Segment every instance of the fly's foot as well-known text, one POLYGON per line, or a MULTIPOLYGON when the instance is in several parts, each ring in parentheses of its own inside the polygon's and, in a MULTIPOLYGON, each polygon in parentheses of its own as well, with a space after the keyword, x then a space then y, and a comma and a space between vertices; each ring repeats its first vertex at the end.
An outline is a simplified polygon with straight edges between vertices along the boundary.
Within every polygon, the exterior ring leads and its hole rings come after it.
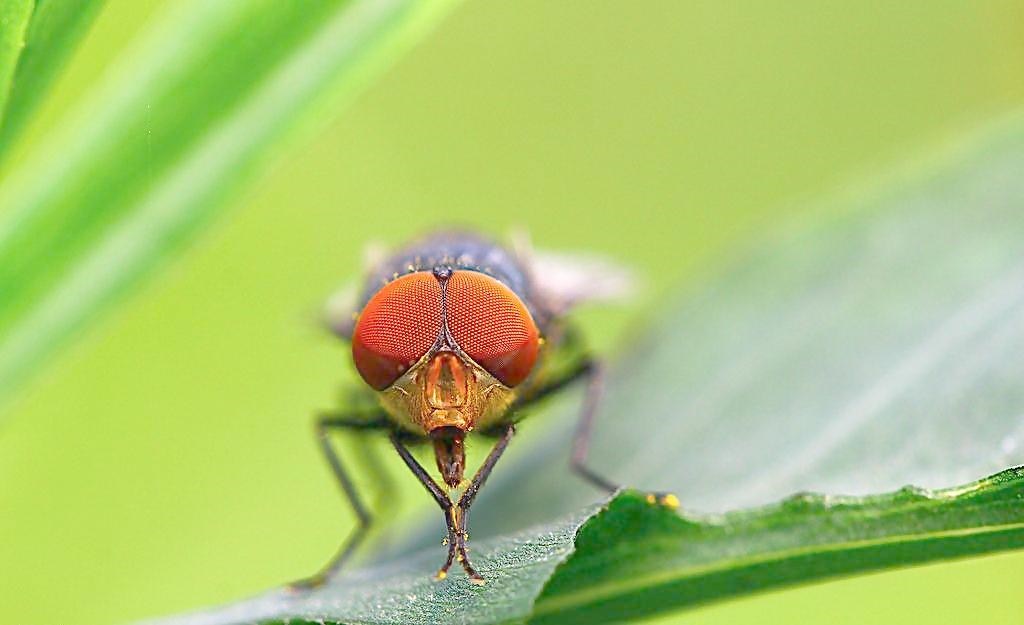
POLYGON ((481 586, 486 584, 486 580, 479 574, 471 564, 469 560, 465 544, 463 543, 460 550, 459 557, 459 561, 462 565, 471 583, 475 585, 481 586))
POLYGON ((486 584, 486 579, 478 573, 472 565, 469 560, 467 543, 468 539, 468 533, 464 530, 459 532, 460 542, 458 549, 458 560, 462 565, 468 576, 471 583, 480 586, 486 584))
POLYGON ((447 578, 449 568, 454 562, 458 562, 464 569, 471 583, 475 585, 485 585, 486 581, 475 569, 470 562, 468 554, 468 548, 466 544, 468 540, 468 534, 465 530, 452 528, 444 542, 448 547, 448 557, 445 563, 434 576, 434 581, 441 581, 447 578))
POLYGON ((318 574, 308 578, 289 583, 285 588, 288 593, 297 594, 310 591, 323 586, 327 581, 330 576, 326 573, 318 573, 318 574))
POLYGON ((648 503, 654 505, 659 505, 671 509, 676 509, 680 506, 680 502, 677 496, 671 493, 648 493, 645 499, 648 503))

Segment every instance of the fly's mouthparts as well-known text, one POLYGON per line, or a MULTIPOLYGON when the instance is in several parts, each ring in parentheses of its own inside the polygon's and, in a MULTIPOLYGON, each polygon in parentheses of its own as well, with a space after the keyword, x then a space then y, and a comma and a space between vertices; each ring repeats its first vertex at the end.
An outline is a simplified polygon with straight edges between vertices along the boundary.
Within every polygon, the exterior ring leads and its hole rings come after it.
POLYGON ((465 467, 465 454, 464 443, 465 431, 455 427, 442 427, 429 432, 433 441, 438 469, 444 482, 451 488, 456 488, 462 483, 465 467))
POLYGON ((471 425, 466 415, 462 410, 454 409, 434 409, 424 416, 423 425, 427 431, 435 431, 449 427, 463 431, 468 430, 471 425))

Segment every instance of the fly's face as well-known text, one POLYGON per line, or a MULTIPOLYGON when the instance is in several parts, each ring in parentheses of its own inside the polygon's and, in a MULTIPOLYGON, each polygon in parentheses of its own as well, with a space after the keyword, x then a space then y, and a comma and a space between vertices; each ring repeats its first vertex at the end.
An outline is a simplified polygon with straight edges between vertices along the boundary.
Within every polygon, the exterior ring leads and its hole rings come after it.
POLYGON ((475 363, 459 357, 455 352, 443 350, 426 359, 418 366, 414 365, 393 384, 380 392, 382 401, 388 412, 410 425, 420 433, 432 433, 443 428, 456 428, 464 432, 491 425, 505 412, 515 396, 515 391, 475 363))
POLYGON ((438 439, 492 425, 504 414, 515 397, 515 387, 527 379, 537 358, 540 342, 537 326, 520 298, 502 282, 480 272, 439 267, 432 270, 406 274, 386 284, 367 302, 354 327, 352 345, 354 362, 363 380, 379 392, 385 409, 403 428, 438 439))

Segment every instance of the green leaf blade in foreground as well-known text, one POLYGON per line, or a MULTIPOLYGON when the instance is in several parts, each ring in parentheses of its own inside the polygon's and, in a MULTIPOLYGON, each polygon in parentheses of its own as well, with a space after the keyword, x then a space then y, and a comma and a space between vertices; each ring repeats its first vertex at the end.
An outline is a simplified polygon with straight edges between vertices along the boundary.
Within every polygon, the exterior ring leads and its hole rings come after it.
POLYGON ((601 509, 591 509, 554 524, 476 545, 477 564, 489 581, 484 587, 473 586, 460 572, 439 583, 430 579, 441 550, 433 548, 380 567, 344 574, 322 588, 306 593, 277 591, 221 609, 155 621, 150 625, 235 625, 278 622, 367 624, 456 622, 480 625, 527 621, 547 625, 613 623, 800 582, 1024 547, 1024 469, 1013 469, 960 488, 932 492, 909 488, 890 494, 857 498, 801 495, 772 506, 718 516, 680 516, 673 510, 649 503, 644 495, 632 491, 619 494, 601 509))
POLYGON ((157 20, 152 32, 142 32, 102 82, 93 87, 81 103, 0 181, 0 357, 0 405, 53 351, 211 221, 230 196, 270 156, 270 148, 297 130, 310 131, 351 98, 400 51, 412 43, 453 3, 448 0, 326 0, 315 4, 252 0, 233 2, 186 1, 157 20))
POLYGON ((25 35, 25 46, 12 73, 8 98, 5 103, 0 97, 0 164, 2 164, 7 151, 45 94, 77 43, 84 35, 104 4, 103 0, 41 0, 21 3, 35 7, 25 35))
POLYGON ((1024 468, 1013 468, 964 487, 933 491, 909 487, 884 496, 842 497, 801 494, 775 505, 713 517, 681 517, 648 504, 638 495, 619 497, 607 509, 580 529, 572 557, 558 569, 537 602, 532 623, 611 623, 796 583, 1024 547, 1024 468))

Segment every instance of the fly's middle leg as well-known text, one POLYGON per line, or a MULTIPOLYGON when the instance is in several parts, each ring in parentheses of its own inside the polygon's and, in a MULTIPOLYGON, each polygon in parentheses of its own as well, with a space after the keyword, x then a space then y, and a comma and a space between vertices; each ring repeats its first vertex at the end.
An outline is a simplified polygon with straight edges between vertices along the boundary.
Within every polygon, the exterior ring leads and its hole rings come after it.
POLYGON ((315 431, 318 444, 330 468, 331 472, 356 516, 357 526, 343 542, 336 553, 321 570, 309 578, 291 583, 290 588, 297 590, 306 589, 322 585, 348 562, 356 552, 367 536, 373 524, 373 516, 360 495, 345 465, 330 440, 330 431, 337 429, 351 429, 362 430, 378 428, 383 424, 383 420, 367 420, 365 415, 341 415, 321 416, 316 422, 315 431))

